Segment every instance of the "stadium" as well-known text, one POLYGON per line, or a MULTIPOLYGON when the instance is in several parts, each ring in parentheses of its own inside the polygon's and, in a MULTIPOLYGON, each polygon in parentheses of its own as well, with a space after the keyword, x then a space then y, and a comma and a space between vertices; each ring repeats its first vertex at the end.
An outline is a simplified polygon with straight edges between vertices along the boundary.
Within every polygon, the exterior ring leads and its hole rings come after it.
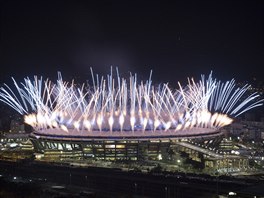
POLYGON ((198 82, 193 79, 188 79, 188 83, 185 87, 178 83, 178 89, 173 89, 167 84, 153 85, 151 79, 152 71, 148 80, 139 82, 136 74, 132 75, 127 79, 120 77, 118 69, 114 73, 111 68, 110 74, 106 78, 95 75, 91 69, 92 86, 83 85, 79 86, 73 82, 64 82, 59 72, 57 82, 42 79, 35 76, 33 80, 26 78, 19 85, 13 78, 14 88, 4 84, 0 91, 0 100, 8 105, 24 116, 24 122, 32 127, 33 131, 30 136, 36 152, 49 156, 91 158, 107 160, 138 160, 146 158, 156 159, 161 152, 169 148, 171 144, 182 139, 191 138, 211 138, 221 134, 220 129, 232 123, 237 116, 253 108, 260 106, 263 102, 257 93, 248 94, 250 84, 239 88, 233 79, 224 83, 213 78, 212 73, 206 78, 203 74, 198 82))

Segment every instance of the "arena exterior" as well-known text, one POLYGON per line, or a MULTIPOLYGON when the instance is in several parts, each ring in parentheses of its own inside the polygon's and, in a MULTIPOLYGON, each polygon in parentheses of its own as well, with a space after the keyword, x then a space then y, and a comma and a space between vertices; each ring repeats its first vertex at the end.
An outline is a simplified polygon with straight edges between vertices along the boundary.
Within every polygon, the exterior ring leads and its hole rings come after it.
POLYGON ((183 132, 176 135, 163 134, 157 135, 149 134, 144 136, 130 135, 123 136, 117 135, 114 137, 107 137, 106 135, 96 136, 87 136, 83 135, 79 136, 55 135, 35 132, 30 135, 30 138, 35 148, 35 152, 51 159, 61 158, 62 159, 72 158, 105 160, 109 161, 138 160, 158 160, 165 157, 168 157, 168 150, 177 142, 186 139, 196 139, 205 140, 214 138, 223 134, 218 130, 214 131, 210 130, 203 130, 203 132, 197 133, 192 132, 187 133, 183 132))
POLYGON ((135 160, 147 158, 156 158, 174 142, 186 138, 206 138, 221 134, 221 128, 232 123, 237 116, 251 109, 262 105, 263 100, 259 99, 259 95, 255 93, 249 95, 245 93, 250 89, 250 85, 237 87, 234 80, 223 82, 213 79, 211 73, 207 79, 202 75, 200 81, 196 82, 192 79, 188 79, 188 83, 185 87, 178 83, 178 89, 171 89, 167 83, 156 86, 152 85, 151 74, 147 81, 138 81, 137 76, 131 74, 128 80, 120 77, 117 68, 115 78, 111 68, 111 73, 105 78, 92 75, 93 86, 87 86, 83 85, 79 87, 73 81, 70 83, 63 81, 60 73, 58 73, 58 79, 56 83, 36 77, 32 81, 27 77, 20 85, 13 79, 15 90, 6 85, 0 88, 0 100, 8 105, 24 116, 24 121, 34 129, 31 137, 36 151, 46 156, 75 157, 89 157, 107 160, 135 160))

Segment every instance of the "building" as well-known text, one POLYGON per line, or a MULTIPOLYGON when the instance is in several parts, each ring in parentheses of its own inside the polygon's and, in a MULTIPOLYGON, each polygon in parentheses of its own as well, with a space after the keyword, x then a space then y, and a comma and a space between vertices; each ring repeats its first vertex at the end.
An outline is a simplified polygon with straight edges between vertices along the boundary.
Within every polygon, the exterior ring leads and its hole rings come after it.
POLYGON ((187 138, 192 139, 192 138, 199 139, 209 139, 222 134, 218 131, 210 131, 206 130, 206 133, 191 133, 184 135, 184 131, 178 133, 178 135, 170 135, 166 136, 162 135, 142 136, 106 136, 72 136, 52 135, 40 133, 32 133, 30 137, 35 149, 35 153, 43 154, 42 156, 46 158, 89 158, 101 160, 108 160, 112 161, 119 160, 145 160, 143 159, 155 160, 168 155, 168 149, 177 142, 187 138))

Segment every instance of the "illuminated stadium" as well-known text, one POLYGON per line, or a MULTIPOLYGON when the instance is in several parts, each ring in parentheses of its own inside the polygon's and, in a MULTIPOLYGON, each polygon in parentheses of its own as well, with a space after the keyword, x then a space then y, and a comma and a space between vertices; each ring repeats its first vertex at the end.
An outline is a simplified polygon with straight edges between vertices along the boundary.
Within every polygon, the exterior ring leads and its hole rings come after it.
POLYGON ((46 153, 59 151, 70 155, 75 151, 81 155, 96 157, 100 159, 137 159, 142 147, 151 147, 152 144, 165 145, 182 138, 191 138, 212 137, 220 134, 219 129, 232 123, 234 118, 245 112, 263 104, 257 93, 247 95, 250 85, 237 87, 234 80, 223 82, 214 79, 211 74, 206 78, 203 74, 198 82, 188 78, 188 83, 185 87, 178 83, 178 89, 173 89, 167 84, 153 85, 151 79, 152 72, 147 81, 138 81, 136 73, 128 79, 121 78, 117 69, 114 73, 111 68, 111 73, 104 78, 92 73, 92 86, 77 86, 74 81, 70 82, 64 82, 59 72, 57 82, 35 77, 33 81, 26 77, 19 85, 13 78, 14 89, 7 85, 3 86, 0 91, 0 100, 8 105, 24 116, 24 121, 35 129, 30 136, 37 152, 46 153))

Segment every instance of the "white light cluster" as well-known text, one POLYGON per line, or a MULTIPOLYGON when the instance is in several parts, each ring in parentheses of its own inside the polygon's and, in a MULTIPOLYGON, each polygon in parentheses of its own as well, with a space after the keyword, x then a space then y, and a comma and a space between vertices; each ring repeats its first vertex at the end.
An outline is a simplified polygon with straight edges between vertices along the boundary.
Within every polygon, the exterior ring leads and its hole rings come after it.
POLYGON ((235 117, 255 107, 262 105, 263 100, 255 100, 260 97, 256 92, 246 97, 246 92, 250 87, 249 85, 239 88, 235 86, 235 81, 222 82, 212 78, 212 73, 206 80, 203 74, 200 81, 196 82, 192 79, 188 79, 188 84, 184 87, 178 82, 179 90, 173 90, 166 84, 162 84, 156 87, 152 85, 151 77, 146 81, 137 81, 137 75, 131 75, 128 80, 120 77, 117 69, 115 79, 111 68, 111 73, 105 78, 94 77, 92 71, 93 86, 88 88, 84 86, 77 87, 74 82, 68 83, 63 81, 60 73, 58 73, 58 79, 56 83, 40 78, 35 77, 33 81, 26 77, 20 85, 13 79, 15 90, 6 85, 0 89, 0 100, 4 102, 21 114, 25 115, 24 119, 26 123, 32 126, 37 131, 44 131, 48 129, 58 129, 68 132, 80 131, 88 133, 92 131, 122 132, 125 131, 136 132, 154 131, 167 131, 174 132, 197 128, 210 128, 217 129, 233 122, 231 117, 235 117))

